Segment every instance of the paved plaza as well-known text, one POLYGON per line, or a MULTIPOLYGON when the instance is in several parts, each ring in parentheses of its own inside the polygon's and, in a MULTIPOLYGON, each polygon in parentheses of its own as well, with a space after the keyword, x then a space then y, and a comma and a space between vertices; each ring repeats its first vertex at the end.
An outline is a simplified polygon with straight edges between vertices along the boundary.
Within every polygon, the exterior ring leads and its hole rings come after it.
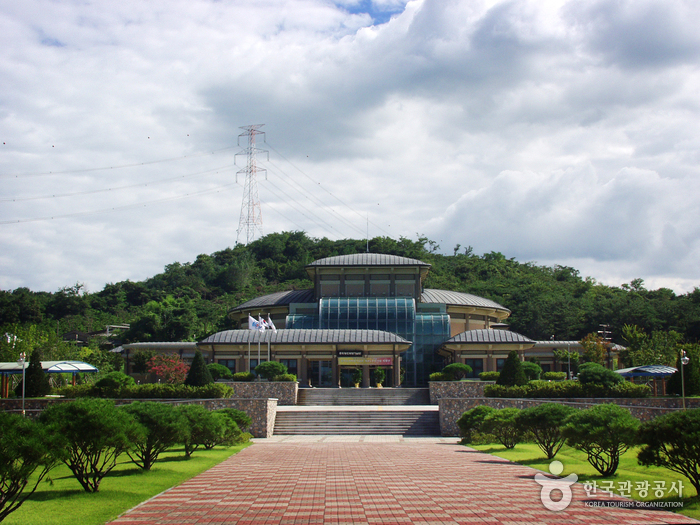
MULTIPOLYGON (((267 439, 256 439, 254 444, 208 471, 155 497, 113 521, 112 525, 157 524, 161 525, 190 524, 349 524, 366 523, 389 524, 594 524, 599 525, 700 523, 681 515, 663 511, 592 507, 581 484, 573 484, 573 501, 564 511, 556 512, 544 508, 541 498, 541 487, 533 478, 538 471, 460 446, 451 438, 404 438, 399 436, 280 436, 267 439)), ((599 501, 611 501, 611 497, 599 495, 599 501)))

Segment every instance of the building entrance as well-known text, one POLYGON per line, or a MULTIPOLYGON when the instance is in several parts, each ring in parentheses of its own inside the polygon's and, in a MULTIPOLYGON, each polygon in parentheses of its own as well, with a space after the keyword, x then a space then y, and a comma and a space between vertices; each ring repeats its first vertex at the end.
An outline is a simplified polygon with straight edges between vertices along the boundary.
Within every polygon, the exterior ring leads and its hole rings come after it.
POLYGON ((307 375, 310 385, 316 387, 330 387, 334 386, 332 380, 332 361, 318 360, 308 362, 307 375))

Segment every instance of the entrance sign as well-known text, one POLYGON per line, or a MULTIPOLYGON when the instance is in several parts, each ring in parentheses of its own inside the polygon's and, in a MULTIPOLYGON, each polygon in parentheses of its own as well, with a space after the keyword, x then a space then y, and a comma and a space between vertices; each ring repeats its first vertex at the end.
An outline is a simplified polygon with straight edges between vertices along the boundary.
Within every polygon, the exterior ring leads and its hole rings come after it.
POLYGON ((336 355, 340 358, 341 357, 362 357, 362 351, 360 350, 338 350, 336 355))
POLYGON ((338 365, 344 366, 346 365, 365 366, 363 365, 378 366, 393 366, 393 357, 338 357, 338 365))

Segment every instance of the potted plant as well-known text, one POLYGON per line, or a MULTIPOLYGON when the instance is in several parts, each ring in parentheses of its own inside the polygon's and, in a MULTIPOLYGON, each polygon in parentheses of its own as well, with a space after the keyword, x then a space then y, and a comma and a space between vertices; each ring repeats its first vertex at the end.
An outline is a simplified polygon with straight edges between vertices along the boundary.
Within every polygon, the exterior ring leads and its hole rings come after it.
POLYGON ((353 372, 352 377, 352 381, 354 384, 355 388, 359 388, 360 384, 362 381, 363 374, 361 369, 355 369, 353 372))
POLYGON ((386 376, 384 369, 380 368, 378 368, 374 370, 374 377, 377 389, 378 388, 382 388, 382 384, 385 380, 386 376))

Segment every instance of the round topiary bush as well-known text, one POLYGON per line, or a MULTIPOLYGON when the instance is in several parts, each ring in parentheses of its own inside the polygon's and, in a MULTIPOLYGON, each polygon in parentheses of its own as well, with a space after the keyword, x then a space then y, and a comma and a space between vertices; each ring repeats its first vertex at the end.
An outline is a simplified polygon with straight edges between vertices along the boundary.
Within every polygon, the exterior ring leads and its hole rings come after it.
POLYGON ((472 372, 472 368, 468 365, 461 363, 453 363, 443 368, 442 372, 452 375, 454 379, 458 381, 469 376, 472 372))
POLYGON ((263 378, 268 380, 272 380, 276 376, 287 374, 288 370, 286 366, 280 362, 274 361, 266 361, 256 366, 255 373, 263 378))

